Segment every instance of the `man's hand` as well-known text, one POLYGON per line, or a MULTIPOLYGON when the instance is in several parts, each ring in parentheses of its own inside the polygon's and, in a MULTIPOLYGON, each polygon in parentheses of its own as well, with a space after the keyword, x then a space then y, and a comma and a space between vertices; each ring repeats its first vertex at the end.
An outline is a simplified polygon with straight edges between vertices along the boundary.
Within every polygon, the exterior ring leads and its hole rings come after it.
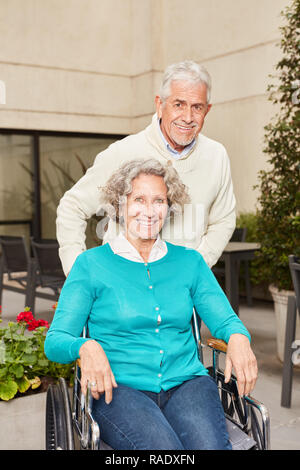
POLYGON ((254 389, 258 374, 257 363, 255 356, 250 346, 249 340, 245 335, 239 334, 234 334, 230 336, 227 349, 225 369, 225 383, 229 382, 233 367, 237 378, 238 391, 240 396, 247 395, 254 389))

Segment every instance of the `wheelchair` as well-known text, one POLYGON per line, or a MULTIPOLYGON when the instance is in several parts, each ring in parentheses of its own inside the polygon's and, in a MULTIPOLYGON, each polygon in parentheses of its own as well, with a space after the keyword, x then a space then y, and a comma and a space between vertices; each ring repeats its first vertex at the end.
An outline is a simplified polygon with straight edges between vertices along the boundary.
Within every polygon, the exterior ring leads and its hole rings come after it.
MULTIPOLYGON (((226 354, 227 346, 224 341, 213 338, 208 339, 205 345, 202 341, 200 334, 201 323, 194 310, 192 324, 199 359, 203 364, 203 348, 209 348, 212 356, 212 364, 206 367, 217 384, 224 411, 230 440, 233 450, 270 450, 270 420, 268 410, 265 405, 250 396, 239 397, 236 378, 233 374, 229 382, 225 383, 224 371, 220 366, 220 354, 226 354)), ((46 402, 46 450, 114 450, 101 440, 101 428, 92 416, 92 397, 90 388, 88 385, 86 396, 81 392, 80 381, 80 361, 77 360, 75 366, 73 391, 71 395, 64 378, 60 378, 57 384, 52 384, 48 387, 46 402)))

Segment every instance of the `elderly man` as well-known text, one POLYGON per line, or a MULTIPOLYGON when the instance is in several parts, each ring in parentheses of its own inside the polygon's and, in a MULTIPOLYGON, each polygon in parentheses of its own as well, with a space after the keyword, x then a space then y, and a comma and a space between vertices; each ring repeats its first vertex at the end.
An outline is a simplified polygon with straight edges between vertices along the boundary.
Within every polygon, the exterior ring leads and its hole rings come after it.
MULTIPOLYGON (((201 66, 191 61, 185 61, 168 67, 164 75, 159 96, 155 98, 156 112, 150 125, 144 130, 114 143, 97 155, 94 164, 78 182, 61 199, 57 212, 57 236, 60 246, 60 255, 64 271, 68 274, 78 254, 85 250, 85 236, 86 220, 100 211, 99 187, 103 185, 109 177, 124 161, 139 158, 155 158, 164 163, 168 161, 172 164, 189 190, 192 205, 185 211, 183 219, 171 217, 163 232, 163 239, 198 250, 210 268, 216 263, 232 234, 235 227, 235 201, 231 178, 229 160, 225 149, 221 144, 200 134, 206 116, 210 109, 211 80, 207 71, 201 66)), ((110 221, 108 228, 104 235, 104 242, 114 237, 116 232, 114 222, 110 221)))

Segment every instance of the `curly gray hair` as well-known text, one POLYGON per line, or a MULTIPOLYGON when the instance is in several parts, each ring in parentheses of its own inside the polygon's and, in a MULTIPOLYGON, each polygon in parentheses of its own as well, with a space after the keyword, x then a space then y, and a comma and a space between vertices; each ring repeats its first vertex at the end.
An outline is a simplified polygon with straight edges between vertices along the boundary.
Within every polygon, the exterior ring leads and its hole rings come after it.
POLYGON ((120 222, 120 215, 119 210, 124 200, 132 191, 132 181, 141 174, 163 176, 167 189, 167 196, 169 208, 174 212, 183 209, 184 205, 190 202, 187 188, 182 182, 177 172, 173 167, 171 162, 164 165, 154 158, 149 159, 138 159, 129 161, 125 163, 115 171, 107 181, 105 186, 100 188, 101 194, 101 202, 104 204, 108 214, 111 218, 120 222))

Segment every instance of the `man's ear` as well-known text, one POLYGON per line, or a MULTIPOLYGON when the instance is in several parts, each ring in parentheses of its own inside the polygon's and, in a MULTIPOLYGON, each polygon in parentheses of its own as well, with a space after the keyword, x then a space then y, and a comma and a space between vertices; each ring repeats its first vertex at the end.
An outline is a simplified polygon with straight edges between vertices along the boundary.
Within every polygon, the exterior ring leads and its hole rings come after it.
POLYGON ((207 107, 207 109, 205 115, 206 116, 210 110, 212 106, 212 104, 208 104, 207 107))
POLYGON ((161 119, 162 115, 162 101, 159 95, 156 95, 155 98, 156 112, 159 119, 161 119))

